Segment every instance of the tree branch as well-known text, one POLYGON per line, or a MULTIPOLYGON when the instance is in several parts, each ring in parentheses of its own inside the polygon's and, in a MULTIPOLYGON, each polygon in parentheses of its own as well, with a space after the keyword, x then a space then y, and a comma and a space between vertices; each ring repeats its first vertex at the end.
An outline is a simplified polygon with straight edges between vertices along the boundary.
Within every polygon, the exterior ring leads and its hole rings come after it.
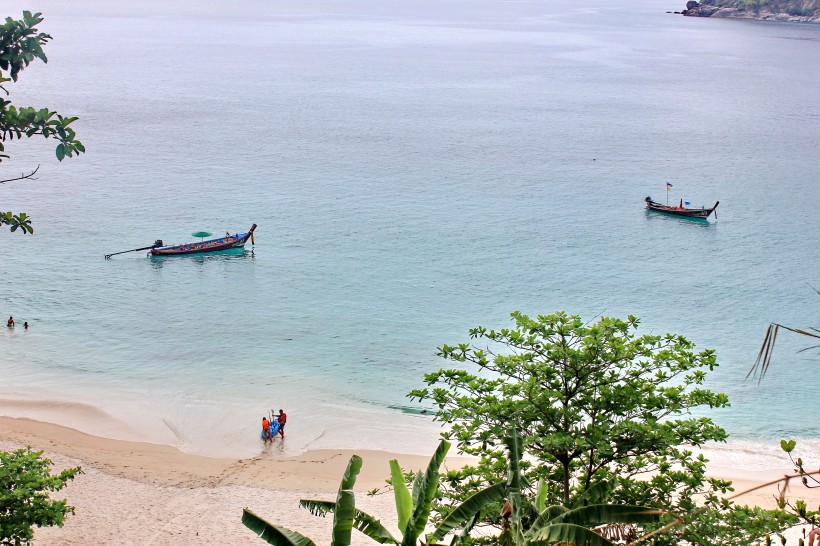
POLYGON ((20 177, 13 178, 0 180, 0 184, 8 182, 26 179, 30 179, 37 180, 33 177, 39 169, 40 165, 38 165, 33 171, 27 174, 21 173, 20 177))

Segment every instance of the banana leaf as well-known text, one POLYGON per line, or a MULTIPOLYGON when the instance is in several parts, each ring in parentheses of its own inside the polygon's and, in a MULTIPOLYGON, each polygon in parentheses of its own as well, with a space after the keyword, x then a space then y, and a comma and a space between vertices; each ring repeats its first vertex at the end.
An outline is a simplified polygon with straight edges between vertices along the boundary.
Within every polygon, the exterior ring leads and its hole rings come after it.
POLYGON ((611 480, 603 480, 595 483, 586 489, 573 504, 577 505, 581 504, 587 505, 592 504, 599 504, 608 498, 614 489, 617 482, 616 478, 611 480))
POLYGON ((506 484, 501 483, 486 488, 474 494, 457 507, 442 521, 429 538, 430 541, 437 541, 443 539, 449 532, 465 523, 478 514, 488 505, 503 499, 506 491, 506 484))
POLYGON ((355 498, 352 490, 362 466, 362 458, 354 454, 349 462, 339 488, 334 515, 333 528, 331 546, 350 546, 352 539, 353 520, 355 515, 355 498))
POLYGON ((657 509, 639 506, 604 504, 598 504, 578 508, 568 511, 554 518, 550 523, 566 523, 591 526, 607 523, 651 523, 658 522, 663 511, 657 509))
POLYGON ((361 532, 376 542, 382 544, 389 544, 398 545, 399 543, 379 520, 357 509, 354 521, 354 527, 361 532))
POLYGON ((332 513, 335 509, 335 501, 325 501, 319 500, 301 499, 299 504, 301 508, 305 508, 313 515, 323 517, 328 513, 332 513))
POLYGON ((539 514, 543 512, 547 507, 546 502, 548 491, 548 486, 546 482, 543 478, 540 478, 538 484, 536 495, 533 503, 535 509, 539 514))
POLYGON ((316 546, 313 541, 297 532, 281 527, 276 526, 269 523, 246 508, 243 510, 242 523, 247 527, 258 535, 269 544, 276 546, 316 546))
POLYGON ((544 509, 532 523, 527 531, 526 530, 525 536, 530 538, 538 533, 543 527, 547 525, 555 519, 569 511, 567 508, 559 505, 553 505, 555 506, 550 506, 544 509))
POLYGON ((561 523, 559 524, 549 525, 541 530, 541 532, 533 539, 526 543, 530 546, 554 546, 556 543, 577 546, 616 546, 615 544, 602 536, 587 528, 577 525, 561 523))
MULTIPOLYGON (((353 527, 375 541, 381 544, 398 544, 398 542, 384 525, 376 518, 356 508, 353 523, 353 527)), ((300 502, 300 507, 308 509, 313 515, 319 516, 323 516, 330 512, 334 512, 336 508, 336 503, 332 501, 326 501, 302 499, 300 502)))
POLYGON ((459 534, 454 537, 449 546, 459 546, 464 543, 462 542, 469 537, 470 533, 479 520, 481 514, 477 513, 464 525, 463 530, 459 534))
POLYGON ((389 460, 391 471, 391 480, 394 492, 395 501, 398 520, 398 528, 404 531, 411 516, 412 510, 412 497, 406 485, 405 479, 397 460, 389 460))
POLYGON ((428 521, 432 503, 438 488, 439 469, 451 445, 448 441, 442 440, 430 461, 424 475, 420 471, 414 482, 413 491, 413 499, 414 503, 412 515, 404 531, 402 546, 415 546, 419 536, 423 533, 428 521))

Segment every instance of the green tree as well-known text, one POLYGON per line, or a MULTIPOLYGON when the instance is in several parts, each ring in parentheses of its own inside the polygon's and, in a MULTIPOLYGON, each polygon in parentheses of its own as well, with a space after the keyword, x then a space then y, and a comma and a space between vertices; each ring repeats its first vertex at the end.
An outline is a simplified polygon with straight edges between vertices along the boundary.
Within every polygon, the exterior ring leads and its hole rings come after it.
MULTIPOLYGON (((85 151, 83 144, 77 139, 74 130, 69 126, 78 118, 74 117, 65 117, 47 108, 23 107, 16 106, 9 100, 0 97, 0 162, 9 156, 6 152, 6 142, 25 137, 30 138, 38 135, 58 142, 55 151, 57 159, 61 161, 66 157, 71 157, 85 151)), ((0 28, 0 88, 8 97, 9 93, 7 87, 10 83, 17 82, 20 72, 36 59, 48 62, 42 47, 52 39, 50 35, 39 32, 36 26, 43 21, 41 14, 24 11, 22 20, 17 20, 7 17, 0 28)), ((11 230, 23 233, 33 233, 30 217, 24 213, 0 212, 0 225, 9 225, 11 230)), ((29 178, 36 174, 37 168, 21 177, 0 180, 0 183, 29 178)))
MULTIPOLYGON (((727 396, 703 388, 706 372, 717 365, 713 350, 695 352, 692 342, 679 335, 637 335, 638 319, 602 318, 588 325, 578 317, 560 313, 532 318, 517 312, 512 314, 515 327, 496 331, 480 327, 470 330, 471 338, 486 345, 467 344, 440 347, 439 355, 458 364, 456 368, 443 369, 425 376, 426 388, 411 391, 410 398, 432 402, 437 408, 436 419, 446 424, 443 437, 457 442, 460 451, 479 457, 479 463, 446 473, 444 498, 438 506, 439 516, 446 517, 452 506, 482 487, 499 482, 505 471, 504 453, 499 441, 512 427, 521 431, 526 455, 521 463, 522 475, 532 485, 543 479, 547 485, 546 502, 567 507, 608 502, 657 507, 672 515, 690 514, 704 498, 717 513, 733 509, 718 496, 730 490, 731 482, 706 477, 705 459, 691 450, 709 441, 725 441, 727 434, 709 418, 692 416, 693 409, 727 407, 727 396)), ((500 526, 500 504, 483 511, 481 522, 500 526)), ((668 536, 660 537, 652 544, 684 544, 680 528, 668 536)), ((697 544, 700 539, 687 530, 687 540, 697 544)), ((722 544, 705 535, 703 544, 722 544)))
POLYGON ((33 526, 62 526, 66 515, 74 512, 74 508, 68 505, 66 500, 52 500, 49 494, 60 490, 82 470, 78 467, 66 469, 56 474, 51 474, 52 461, 42 457, 42 451, 33 451, 29 448, 6 452, 0 452, 0 544, 17 546, 30 543, 34 535, 33 526))
POLYGON ((503 439, 507 450, 507 474, 505 482, 490 486, 473 494, 460 505, 454 508, 430 536, 430 540, 440 540, 459 526, 463 528, 463 532, 452 540, 451 546, 466 543, 478 516, 485 507, 499 501, 504 503, 501 514, 504 524, 500 535, 492 539, 494 543, 507 546, 550 546, 554 544, 582 546, 615 546, 605 535, 612 534, 613 524, 620 530, 626 526, 635 531, 635 524, 645 524, 659 521, 662 511, 645 507, 622 505, 586 504, 583 499, 578 506, 571 508, 559 505, 545 506, 547 490, 543 481, 539 483, 538 492, 534 499, 528 499, 523 492, 527 482, 521 472, 523 443, 518 432, 514 429, 512 435, 503 439))

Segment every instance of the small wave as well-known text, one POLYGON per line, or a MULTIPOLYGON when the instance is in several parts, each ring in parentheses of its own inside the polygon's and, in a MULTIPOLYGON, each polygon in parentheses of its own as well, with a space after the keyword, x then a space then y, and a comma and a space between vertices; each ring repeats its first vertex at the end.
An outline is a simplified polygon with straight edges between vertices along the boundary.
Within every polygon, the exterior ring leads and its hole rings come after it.
MULTIPOLYGON (((765 442, 746 440, 731 440, 724 444, 711 443, 705 446, 702 451, 711 464, 720 467, 732 467, 758 471, 778 469, 787 469, 793 466, 788 454, 781 449, 779 441, 775 442, 765 442)), ((808 438, 796 438, 797 446, 792 454, 795 458, 800 457, 810 465, 820 464, 820 439, 808 438)))

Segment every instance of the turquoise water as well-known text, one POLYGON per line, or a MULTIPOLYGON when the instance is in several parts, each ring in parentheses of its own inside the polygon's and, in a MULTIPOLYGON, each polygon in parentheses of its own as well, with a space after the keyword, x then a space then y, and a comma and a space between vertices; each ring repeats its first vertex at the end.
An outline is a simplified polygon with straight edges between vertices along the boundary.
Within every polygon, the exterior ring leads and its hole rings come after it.
POLYGON ((34 237, 0 234, 0 315, 31 322, 31 330, 0 331, 0 413, 45 418, 115 435, 173 442, 187 450, 218 454, 258 453, 257 422, 269 407, 284 407, 291 418, 287 451, 326 446, 430 451, 437 429, 427 418, 400 411, 424 374, 447 363, 434 355, 438 345, 466 341, 470 326, 506 326, 512 310, 642 317, 642 332, 677 332, 718 353, 720 365, 709 385, 729 394, 733 407, 714 416, 739 441, 766 446, 785 435, 819 439, 814 382, 818 353, 797 353, 807 340, 780 336, 773 371, 761 385, 744 380, 770 320, 797 326, 819 325, 820 249, 820 112, 820 26, 692 19, 665 14, 680 2, 593 1, 578 7, 531 2, 301 2, 297 5, 147 2, 135 8, 91 2, 40 6, 13 0, 3 15, 34 9, 45 12, 49 65, 32 65, 12 88, 12 99, 80 116, 76 127, 89 153, 58 165, 50 143, 8 143, 14 159, 0 166, 4 178, 41 164, 38 180, 0 184, 0 209, 30 212, 36 222, 34 237), (159 237, 167 244, 191 241, 191 231, 243 231, 257 222, 256 245, 244 255, 151 259, 139 252, 103 260, 106 253, 149 245, 159 237), (642 198, 664 199, 664 182, 675 185, 668 197, 707 206, 720 199, 717 218, 699 223, 647 213, 642 198))

